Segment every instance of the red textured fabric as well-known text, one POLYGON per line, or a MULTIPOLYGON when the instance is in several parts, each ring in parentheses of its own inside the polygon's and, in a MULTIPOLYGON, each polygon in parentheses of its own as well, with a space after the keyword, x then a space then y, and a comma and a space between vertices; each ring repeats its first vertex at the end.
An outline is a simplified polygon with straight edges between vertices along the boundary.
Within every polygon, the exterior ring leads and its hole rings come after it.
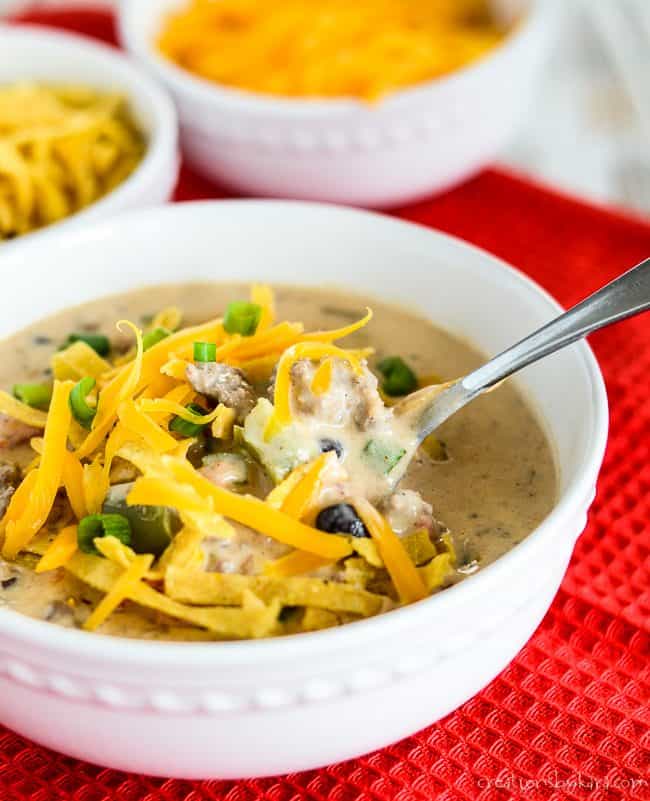
MULTIPOLYGON (((513 797, 537 801, 650 799, 650 533, 650 389, 650 316, 646 315, 595 335, 591 340, 606 377, 611 405, 611 436, 595 504, 558 596, 533 638, 504 672, 481 693, 439 723, 391 747, 364 758, 317 771, 265 780, 190 782, 146 778, 103 769, 57 755, 0 727, 0 800, 147 801, 326 801, 504 801, 513 797)), ((503 173, 489 170, 450 194, 397 211, 396 215, 457 234, 516 264, 567 305, 650 253, 650 227, 550 192, 503 173)), ((30 15, 28 20, 47 22, 113 40, 112 22, 107 14, 73 11, 30 15)), ((226 194, 184 170, 176 199, 216 197, 226 194)))

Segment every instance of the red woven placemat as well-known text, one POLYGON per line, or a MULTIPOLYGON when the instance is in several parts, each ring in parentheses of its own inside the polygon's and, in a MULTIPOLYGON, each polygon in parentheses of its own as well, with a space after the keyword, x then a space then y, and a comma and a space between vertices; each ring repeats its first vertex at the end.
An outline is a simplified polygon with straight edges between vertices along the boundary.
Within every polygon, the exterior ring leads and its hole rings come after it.
MULTIPOLYGON (((224 799, 228 801, 421 801, 502 800, 519 797, 534 801, 650 799, 650 388, 650 316, 646 315, 595 335, 592 341, 606 378, 611 405, 611 435, 596 502, 559 594, 533 638, 506 670, 480 694, 439 723, 398 744, 364 758, 312 772, 266 780, 189 782, 145 778, 103 769, 57 755, 0 727, 0 801, 71 799, 77 801, 201 801, 224 799)), ((501 172, 489 171, 445 196, 396 211, 396 215, 457 234, 516 264, 567 305, 650 253, 650 227, 544 190, 501 172)), ((29 14, 28 21, 49 23, 114 41, 112 19, 105 13, 74 10, 29 14)), ((224 192, 184 169, 176 195, 179 200, 225 196, 224 192)))

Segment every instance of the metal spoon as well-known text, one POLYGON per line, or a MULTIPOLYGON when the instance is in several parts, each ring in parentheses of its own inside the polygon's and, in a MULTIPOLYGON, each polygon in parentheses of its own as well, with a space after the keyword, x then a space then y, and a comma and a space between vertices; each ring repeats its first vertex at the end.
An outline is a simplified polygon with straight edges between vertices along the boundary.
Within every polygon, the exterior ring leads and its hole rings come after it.
MULTIPOLYGON (((427 387, 408 396, 394 407, 394 412, 415 434, 417 445, 434 431, 453 414, 480 395, 523 368, 603 327, 650 309, 650 257, 578 304, 461 379, 437 386, 427 387)), ((408 456, 401 461, 406 463, 395 478, 400 479, 409 461, 408 456)), ((411 457, 415 449, 409 449, 411 457)))

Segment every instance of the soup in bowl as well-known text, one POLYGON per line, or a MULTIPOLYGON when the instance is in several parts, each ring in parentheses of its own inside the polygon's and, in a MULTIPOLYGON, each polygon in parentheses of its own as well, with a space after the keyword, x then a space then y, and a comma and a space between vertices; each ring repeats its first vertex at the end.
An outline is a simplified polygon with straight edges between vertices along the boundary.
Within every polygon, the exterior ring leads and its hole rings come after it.
POLYGON ((606 405, 599 371, 584 343, 540 363, 455 416, 409 460, 412 448, 395 402, 419 386, 455 379, 557 312, 557 305, 526 279, 480 251, 441 235, 365 213, 291 203, 227 202, 156 210, 60 239, 57 260, 65 255, 65 276, 54 276, 38 243, 4 259, 17 276, 3 317, 1 423, 3 467, 2 578, 3 688, 11 699, 2 721, 56 748, 117 767, 182 776, 244 776, 307 768, 364 752, 426 724, 452 709, 494 676, 531 634, 555 593, 590 502, 606 436, 606 405), (64 724, 54 743, 44 722, 20 714, 36 693, 53 709, 74 699, 89 726, 103 735, 81 741, 64 724), (105 751, 106 727, 117 726, 124 705, 156 746, 143 753, 116 736, 105 751), (343 707, 368 722, 380 696, 383 709, 401 709, 364 733, 333 737, 343 707), (162 733, 171 718, 192 747, 180 756, 162 733), (23 291, 45 274, 51 291, 27 302, 23 291), (237 757, 226 759, 218 746, 235 736, 237 757))

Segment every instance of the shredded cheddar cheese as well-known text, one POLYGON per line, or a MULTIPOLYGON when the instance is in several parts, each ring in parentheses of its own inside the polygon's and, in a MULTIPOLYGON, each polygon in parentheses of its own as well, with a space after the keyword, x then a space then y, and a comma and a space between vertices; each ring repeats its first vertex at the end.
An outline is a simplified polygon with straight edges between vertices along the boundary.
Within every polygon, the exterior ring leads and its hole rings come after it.
POLYGON ((267 285, 254 284, 251 288, 251 302, 260 306, 262 310, 262 314, 256 331, 265 331, 273 325, 275 318, 275 300, 273 290, 267 285))
POLYGON ((331 358, 327 358, 322 361, 315 373, 310 388, 313 394, 317 395, 324 395, 330 388, 332 380, 333 368, 333 362, 331 358))
POLYGON ((425 598, 428 593, 424 582, 403 546, 399 538, 392 530, 381 514, 365 499, 359 498, 355 502, 358 513, 369 531, 389 572, 401 599, 405 603, 411 603, 425 598))
POLYGON ((355 375, 363 375, 363 368, 360 361, 350 353, 330 344, 309 341, 296 344, 286 350, 278 363, 274 394, 274 414, 264 435, 268 438, 278 428, 289 424, 292 418, 291 407, 291 369, 297 360, 304 359, 321 359, 325 357, 335 357, 348 361, 355 375))
POLYGON ((148 328, 148 330, 154 330, 158 328, 162 328, 172 332, 176 331, 181 325, 183 317, 182 311, 177 307, 174 306, 163 309, 155 315, 151 323, 148 328))
POLYGON ((62 483, 65 488, 68 499, 74 513, 77 519, 82 519, 87 513, 87 508, 84 484, 84 469, 79 460, 74 454, 68 451, 65 455, 62 473, 62 483))
POLYGON ((43 451, 40 462, 29 498, 29 504, 19 516, 15 516, 15 507, 12 511, 13 502, 18 492, 14 495, 7 511, 8 520, 2 554, 7 559, 13 559, 33 538, 44 524, 51 510, 62 480, 67 440, 71 417, 68 401, 73 382, 55 382, 43 440, 43 451))
POLYGON ((103 390, 100 394, 97 409, 97 413, 93 421, 91 432, 77 451, 77 456, 81 458, 89 456, 102 442, 115 422, 120 403, 132 397, 137 389, 141 376, 143 361, 143 354, 142 333, 138 328, 128 321, 122 321, 118 326, 125 325, 132 329, 138 343, 136 356, 132 363, 123 368, 118 374, 103 390))
POLYGON ((314 461, 291 489, 282 503, 281 510, 284 513, 297 520, 303 519, 307 513, 316 503, 321 483, 321 476, 326 467, 332 460, 336 460, 336 454, 329 452, 322 454, 314 461))
MULTIPOLYGON (((273 289, 262 284, 251 287, 250 301, 261 308, 260 325, 249 335, 226 333, 221 317, 181 330, 182 310, 170 306, 151 318, 147 331, 165 327, 165 336, 145 350, 141 329, 127 321, 117 325, 131 329, 135 342, 129 352, 101 357, 85 342, 79 341, 56 353, 51 361, 54 378, 49 411, 39 411, 0 391, 0 412, 36 430, 29 441, 35 455, 9 502, 0 526, 1 556, 12 561, 25 550, 41 557, 35 569, 39 573, 61 569, 104 594, 83 627, 91 632, 103 625, 125 600, 181 621, 196 638, 256 637, 311 630, 386 611, 400 601, 408 604, 445 585, 455 560, 453 542, 447 533, 434 542, 426 528, 398 538, 382 515, 365 498, 355 498, 350 444, 343 435, 334 450, 339 433, 329 417, 314 433, 310 414, 292 416, 292 400, 301 389, 294 366, 299 359, 312 361, 314 371, 306 388, 317 405, 340 401, 337 383, 343 372, 366 379, 371 348, 346 349, 333 343, 362 329, 372 319, 372 312, 339 329, 306 332, 301 322, 277 321, 273 289), (331 530, 318 513, 349 496, 372 537, 360 540, 331 530), (239 368, 222 373, 232 386, 202 387, 188 371, 197 341, 223 365, 239 368), (71 392, 75 383, 89 377, 96 381, 89 415, 71 392), (236 398, 239 391, 256 405, 241 417, 236 398), (276 371, 272 404, 263 384, 276 371), (277 550, 272 561, 258 552, 260 543, 277 550), (284 607, 299 607, 285 618, 278 617, 284 607)), ((356 379, 345 384, 345 401, 360 402, 352 393, 367 389, 356 379)))
POLYGON ((371 101, 391 92, 443 76, 472 62, 499 45, 506 33, 493 14, 488 0, 359 0, 321 0, 316 4, 301 0, 276 0, 272 3, 258 3, 251 0, 188 0, 168 15, 157 42, 161 52, 178 65, 204 79, 241 90, 290 97, 353 97, 371 101))
POLYGON ((147 572, 153 560, 153 555, 138 555, 115 583, 84 624, 84 629, 88 631, 94 631, 107 619, 118 606, 132 594, 135 586, 140 583, 147 572))
POLYGON ((40 560, 35 569, 37 573, 42 573, 62 567, 69 561, 77 550, 77 525, 72 525, 62 529, 53 541, 46 552, 40 560))

